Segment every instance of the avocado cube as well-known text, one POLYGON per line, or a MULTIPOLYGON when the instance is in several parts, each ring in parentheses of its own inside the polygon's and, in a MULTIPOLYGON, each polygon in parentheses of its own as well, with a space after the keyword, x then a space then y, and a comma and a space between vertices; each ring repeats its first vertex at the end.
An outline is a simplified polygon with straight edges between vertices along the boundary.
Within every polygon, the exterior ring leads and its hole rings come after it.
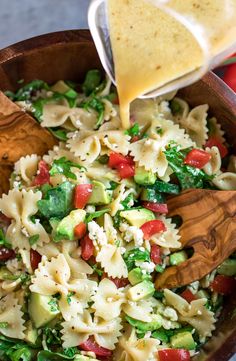
POLYGON ((0 270, 0 280, 6 280, 10 279, 13 275, 6 267, 1 267, 0 270))
POLYGON ((180 332, 170 338, 170 343, 172 347, 173 348, 177 349, 181 349, 194 350, 196 346, 192 335, 191 332, 185 331, 187 332, 180 332))
POLYGON ((51 308, 50 301, 53 299, 49 296, 47 296, 41 295, 37 293, 31 293, 28 306, 28 309, 30 317, 33 322, 34 326, 37 328, 44 326, 55 318, 60 312, 60 311, 52 307, 51 308))
POLYGON ((155 220, 155 216, 153 212, 149 210, 144 208, 139 208, 141 209, 133 209, 120 212, 120 216, 128 221, 128 223, 132 225, 133 226, 140 227, 145 223, 152 220, 155 220))
POLYGON ((110 203, 111 201, 111 194, 106 188, 104 184, 98 181, 93 181, 92 184, 92 193, 90 198, 88 202, 88 204, 99 205, 105 205, 110 203))
POLYGON ((156 180, 156 176, 152 171, 148 171, 143 167, 139 167, 135 168, 135 173, 134 180, 137 184, 146 186, 154 184, 156 180))
POLYGON ((137 284, 129 289, 127 293, 128 298, 132 301, 138 301, 145 298, 152 296, 154 294, 155 290, 153 283, 147 280, 145 280, 138 284, 137 284))
POLYGON ((133 286, 143 281, 144 280, 150 280, 151 278, 151 276, 147 274, 143 274, 142 270, 138 267, 130 271, 128 275, 128 278, 130 282, 133 286))
POLYGON ((227 259, 218 267, 217 272, 222 275, 228 276, 232 276, 236 275, 236 259, 227 259))
POLYGON ((182 263, 188 259, 187 253, 184 251, 178 251, 180 252, 176 252, 170 255, 170 263, 172 266, 177 265, 182 263))
POLYGON ((57 226, 54 238, 55 241, 59 241, 64 239, 67 240, 71 240, 71 241, 75 239, 74 234, 74 230, 75 226, 84 221, 86 214, 85 210, 80 209, 76 209, 78 210, 71 211, 70 214, 62 219, 57 226))

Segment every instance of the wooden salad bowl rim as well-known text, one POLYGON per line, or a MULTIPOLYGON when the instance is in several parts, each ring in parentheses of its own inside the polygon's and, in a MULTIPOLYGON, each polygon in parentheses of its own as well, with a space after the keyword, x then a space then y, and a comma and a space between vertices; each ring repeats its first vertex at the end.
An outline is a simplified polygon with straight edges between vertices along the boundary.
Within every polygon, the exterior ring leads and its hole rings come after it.
MULTIPOLYGON (((71 74, 76 73, 75 66, 70 58, 70 49, 72 54, 71 58, 75 59, 77 48, 82 48, 83 50, 77 65, 79 67, 81 62, 83 71, 88 70, 89 56, 93 66, 101 69, 101 65, 99 61, 89 30, 70 30, 42 35, 12 45, 0 51, 0 90, 15 90, 21 86, 16 81, 22 79, 16 77, 26 74, 25 82, 27 82, 34 79, 34 70, 36 67, 41 69, 37 74, 44 74, 49 83, 58 80, 63 72, 58 71, 59 67, 57 60, 53 58, 54 52, 66 57, 64 72, 66 74, 71 74), (52 54, 48 57, 54 60, 54 67, 50 63, 47 69, 43 63, 46 54, 52 54), (69 66, 75 69, 71 72, 68 69, 69 66)), ((227 140, 236 151, 236 94, 232 92, 228 86, 211 71, 204 78, 195 84, 179 91, 179 95, 183 97, 190 105, 195 106, 206 102, 216 115, 223 125, 227 135, 227 140)), ((227 361, 236 351, 236 298, 234 294, 228 301, 221 317, 220 318, 215 336, 205 345, 203 351, 195 358, 196 360, 219 361, 227 361)), ((60 68, 63 63, 59 58, 60 68)), ((80 72, 78 79, 82 76, 80 72)))

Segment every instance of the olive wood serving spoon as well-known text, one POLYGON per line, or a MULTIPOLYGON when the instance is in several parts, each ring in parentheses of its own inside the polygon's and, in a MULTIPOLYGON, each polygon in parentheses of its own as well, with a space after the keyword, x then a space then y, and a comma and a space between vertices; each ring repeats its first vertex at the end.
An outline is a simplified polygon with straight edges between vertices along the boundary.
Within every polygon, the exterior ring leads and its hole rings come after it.
POLYGON ((9 191, 9 178, 15 162, 23 156, 32 154, 43 155, 57 143, 55 139, 51 133, 36 122, 35 119, 25 112, 1 92, 0 93, 0 197, 2 193, 9 191))
POLYGON ((192 257, 181 264, 167 268, 164 272, 156 277, 155 284, 156 289, 180 287, 191 283, 202 278, 216 268, 236 250, 236 191, 225 191, 197 189, 182 192, 179 196, 174 197, 168 200, 168 216, 172 217, 176 215, 180 216, 183 222, 180 228, 181 243, 184 249, 191 248, 195 249, 192 257))

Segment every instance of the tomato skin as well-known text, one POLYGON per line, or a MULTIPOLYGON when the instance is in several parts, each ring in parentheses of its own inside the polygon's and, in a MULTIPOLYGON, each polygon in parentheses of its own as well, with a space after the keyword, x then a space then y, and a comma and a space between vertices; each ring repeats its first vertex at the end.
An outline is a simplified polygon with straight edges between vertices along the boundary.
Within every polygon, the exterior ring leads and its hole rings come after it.
POLYGON ((223 79, 230 88, 235 92, 236 92, 236 64, 231 64, 233 65, 228 65, 225 72, 223 79))
POLYGON ((0 261, 7 261, 11 259, 15 258, 15 254, 14 250, 6 248, 7 247, 0 247, 0 261))
POLYGON ((33 271, 37 269, 38 267, 38 265, 41 261, 42 256, 36 251, 32 249, 30 251, 30 258, 31 266, 33 270, 33 271))
POLYGON ((109 157, 108 166, 112 168, 118 168, 116 167, 122 164, 126 164, 133 165, 134 163, 132 158, 128 156, 123 156, 122 154, 118 153, 112 152, 109 157))
POLYGON ((131 140, 131 143, 133 143, 140 140, 140 138, 137 134, 136 136, 133 136, 131 140))
POLYGON ((104 272, 101 278, 102 279, 106 278, 110 280, 115 284, 117 288, 121 288, 125 287, 130 284, 129 280, 126 278, 113 278, 108 276, 107 273, 104 272))
POLYGON ((94 250, 94 246, 92 241, 89 237, 89 235, 87 235, 80 240, 81 252, 81 257, 86 261, 87 261, 93 256, 94 250))
POLYGON ((212 156, 208 153, 202 150, 198 149, 192 149, 186 156, 184 162, 184 164, 186 164, 196 168, 201 169, 210 161, 211 157, 212 156))
POLYGON ((97 357, 98 356, 107 357, 111 357, 112 355, 112 351, 108 349, 102 347, 97 344, 92 337, 89 337, 89 339, 83 343, 79 345, 79 348, 85 351, 90 351, 95 353, 97 357))
POLYGON ((162 203, 161 205, 161 203, 157 203, 145 201, 143 202, 142 203, 143 207, 152 211, 156 213, 167 214, 168 212, 168 208, 167 204, 162 203))
POLYGON ((236 287, 236 280, 235 278, 231 276, 217 275, 214 280, 211 284, 210 286, 212 290, 220 294, 224 295, 228 295, 234 292, 234 291, 236 287))
POLYGON ((42 160, 40 160, 38 166, 38 173, 35 178, 33 182, 34 187, 35 186, 39 186, 48 183, 50 183, 50 179, 49 168, 46 162, 42 160))
POLYGON ((197 297, 188 289, 187 289, 181 293, 180 296, 185 299, 188 303, 190 303, 195 300, 197 300, 197 297))
POLYGON ((158 245, 154 244, 152 245, 151 246, 151 250, 150 255, 151 261, 157 265, 157 264, 161 264, 162 262, 161 253, 161 249, 158 245))
POLYGON ((134 165, 126 164, 120 164, 117 168, 119 175, 121 179, 125 179, 127 178, 134 177, 135 173, 135 170, 134 165))
POLYGON ((75 208, 79 209, 83 209, 89 200, 90 196, 91 198, 92 190, 92 185, 90 184, 80 184, 75 187, 74 202, 74 204, 75 208))
POLYGON ((219 150, 221 158, 223 158, 228 154, 228 150, 226 146, 223 144, 222 143, 217 137, 213 136, 211 137, 209 137, 209 138, 205 144, 205 149, 206 147, 213 148, 211 147, 216 146, 219 150))
POLYGON ((143 224, 140 228, 142 231, 144 235, 144 239, 146 240, 150 239, 151 236, 157 233, 158 233, 162 232, 166 230, 166 228, 163 222, 159 220, 151 220, 153 221, 149 221, 143 224))
POLYGON ((188 350, 180 349, 167 349, 165 350, 159 350, 158 352, 159 360, 162 361, 190 361, 190 354, 188 350))
POLYGON ((79 239, 83 237, 86 233, 86 228, 87 228, 85 223, 83 222, 79 223, 76 227, 75 225, 74 232, 75 237, 77 237, 79 239))

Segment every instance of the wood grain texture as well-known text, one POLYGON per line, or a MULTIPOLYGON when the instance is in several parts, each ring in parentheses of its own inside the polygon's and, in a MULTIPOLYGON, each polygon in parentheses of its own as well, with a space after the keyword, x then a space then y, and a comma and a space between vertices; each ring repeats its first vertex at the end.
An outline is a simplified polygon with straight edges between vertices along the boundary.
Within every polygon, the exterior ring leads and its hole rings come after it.
MULTIPOLYGON (((61 32, 45 35, 22 42, 0 51, 0 89, 5 90, 9 89, 14 91, 21 86, 16 82, 22 78, 27 82, 37 78, 52 83, 59 79, 81 81, 84 76, 86 71, 92 68, 102 68, 95 47, 87 30, 69 31, 61 32)), ((226 131, 226 137, 229 143, 233 145, 236 151, 236 96, 214 73, 209 73, 203 79, 187 88, 181 90, 178 95, 183 97, 191 106, 208 103, 210 107, 211 114, 217 117, 222 126, 226 131)), ((236 298, 234 294, 232 298, 227 300, 226 308, 219 320, 215 334, 216 340, 221 340, 210 344, 204 355, 204 361, 228 361, 235 351, 236 339, 236 323, 233 317, 233 311, 236 305, 233 301, 236 298)), ((196 358, 196 360, 202 360, 202 354, 196 358)))
POLYGON ((220 191, 200 189, 187 190, 178 196, 171 198, 168 202, 168 216, 172 217, 176 215, 181 216, 183 223, 179 230, 181 238, 180 240, 184 248, 194 248, 194 253, 191 258, 177 266, 170 267, 157 277, 155 284, 156 288, 173 288, 186 285, 202 278, 213 270, 232 254, 236 247, 236 191, 220 191))

